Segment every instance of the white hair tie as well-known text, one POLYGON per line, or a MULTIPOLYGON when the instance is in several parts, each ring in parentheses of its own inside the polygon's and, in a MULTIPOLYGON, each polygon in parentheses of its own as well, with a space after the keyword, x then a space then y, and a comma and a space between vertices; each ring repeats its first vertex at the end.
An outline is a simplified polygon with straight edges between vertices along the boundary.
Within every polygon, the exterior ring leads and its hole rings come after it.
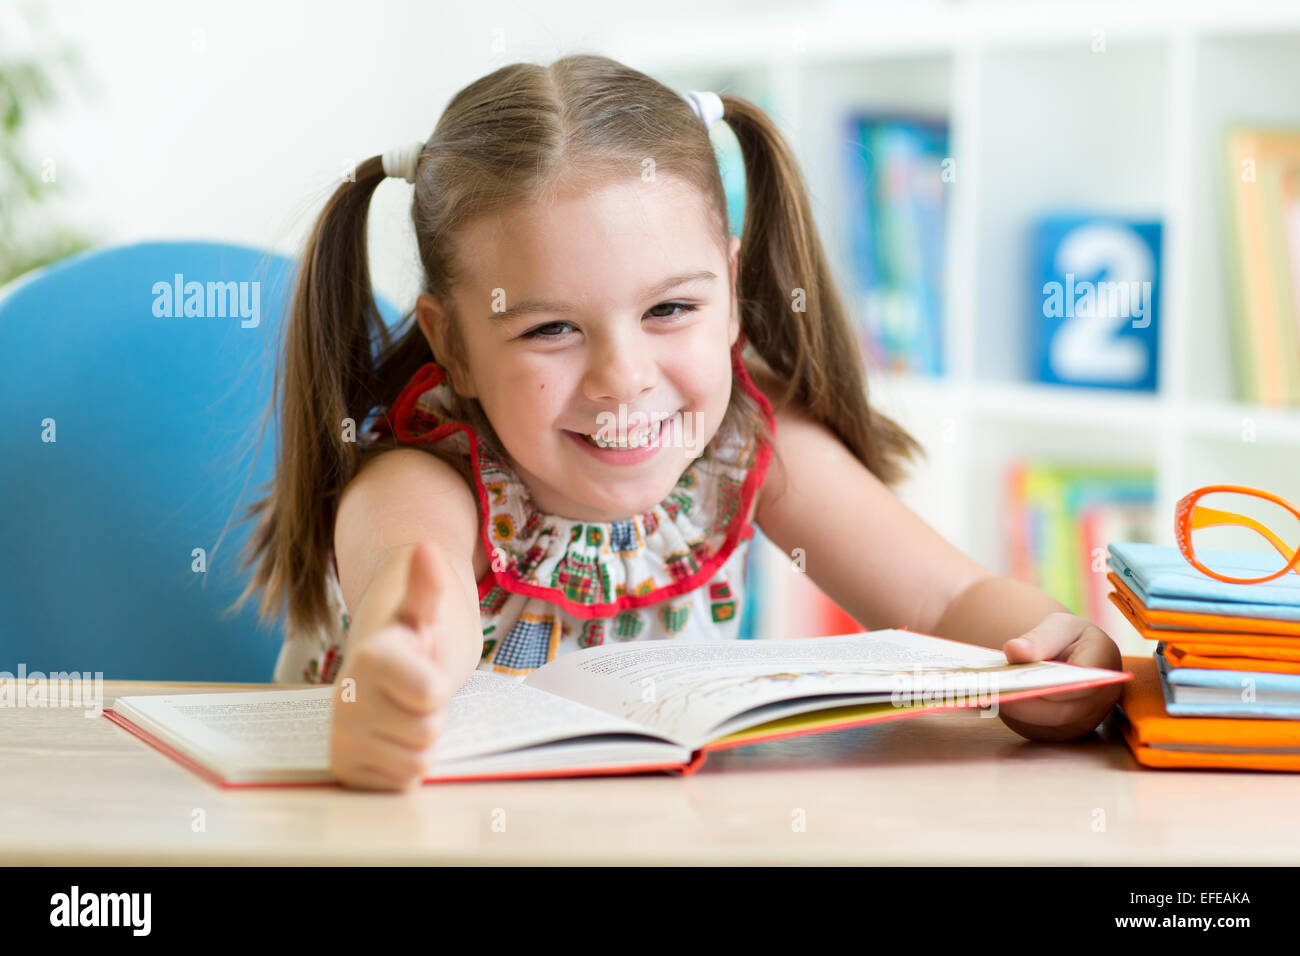
POLYGON ((696 114, 710 130, 716 122, 723 117, 724 107, 719 95, 713 92, 703 91, 689 91, 683 95, 696 114))
POLYGON ((413 184, 415 182, 419 156, 424 146, 424 142, 417 142, 389 150, 382 154, 382 167, 386 175, 390 177, 400 177, 413 184))

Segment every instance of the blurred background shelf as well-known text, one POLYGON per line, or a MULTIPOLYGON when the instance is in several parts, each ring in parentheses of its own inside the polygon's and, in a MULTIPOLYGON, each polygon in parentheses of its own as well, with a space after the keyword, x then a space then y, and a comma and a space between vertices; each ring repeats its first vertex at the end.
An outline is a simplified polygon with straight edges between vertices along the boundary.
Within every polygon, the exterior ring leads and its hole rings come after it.
MULTIPOLYGON (((1008 534, 1008 473, 1018 463, 1131 466, 1151 472, 1150 539, 1173 545, 1173 508, 1179 497, 1203 483, 1251 483, 1300 501, 1300 410, 1241 402, 1235 388, 1222 175, 1223 132, 1230 122, 1300 126, 1300 6, 1287 3, 996 3, 918 4, 901 11, 845 2, 789 13, 774 10, 692 21, 687 29, 665 33, 625 22, 603 34, 599 48, 682 89, 728 90, 760 102, 780 124, 800 159, 840 289, 853 299, 852 205, 844 200, 844 117, 851 112, 934 118, 946 124, 955 175, 946 187, 942 331, 944 374, 933 376, 868 366, 871 401, 921 439, 927 455, 897 492, 901 498, 965 552, 998 573, 1014 573, 1008 534), (1161 223, 1158 389, 1146 392, 1037 383, 1025 358, 1034 293, 1027 237, 1037 217, 1062 208, 1161 223)), ((769 604, 754 636, 825 632, 836 621, 814 610, 821 598, 789 571, 789 559, 760 536, 755 551, 769 604)), ((1125 622, 1106 622, 1125 653, 1146 654, 1151 649, 1125 622)), ((729 187, 737 175, 730 132, 721 123, 714 135, 729 187)))

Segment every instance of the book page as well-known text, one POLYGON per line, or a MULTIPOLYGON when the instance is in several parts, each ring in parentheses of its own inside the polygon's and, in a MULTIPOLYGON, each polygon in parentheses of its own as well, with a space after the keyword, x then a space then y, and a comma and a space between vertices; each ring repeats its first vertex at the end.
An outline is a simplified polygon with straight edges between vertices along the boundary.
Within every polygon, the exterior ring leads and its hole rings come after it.
MULTIPOLYGON (((569 697, 652 728, 692 749, 705 745, 726 721, 746 711, 779 701, 827 695, 880 694, 887 700, 897 693, 948 682, 986 695, 1115 677, 1116 672, 1048 662, 1009 665, 1003 652, 893 628, 845 636, 757 641, 654 642, 589 648, 553 660, 524 679, 525 685, 569 697)), ((818 702, 810 700, 807 710, 817 709, 818 702)))
MULTIPOLYGON (((222 774, 327 772, 329 736, 335 686, 297 690, 121 697, 114 708, 128 719, 222 774)), ((435 752, 435 763, 496 753, 560 740, 608 734, 658 735, 633 722, 530 687, 508 677, 475 671, 449 701, 447 720, 435 752)))
POLYGON ((626 733, 642 736, 660 736, 642 725, 566 698, 550 694, 503 675, 474 671, 450 701, 446 726, 436 751, 438 761, 485 755, 549 742, 599 734, 626 733))
POLYGON ((223 775, 251 768, 274 768, 287 772, 315 772, 328 769, 328 732, 334 686, 300 690, 233 692, 198 694, 129 696, 117 699, 114 710, 156 736, 223 775))

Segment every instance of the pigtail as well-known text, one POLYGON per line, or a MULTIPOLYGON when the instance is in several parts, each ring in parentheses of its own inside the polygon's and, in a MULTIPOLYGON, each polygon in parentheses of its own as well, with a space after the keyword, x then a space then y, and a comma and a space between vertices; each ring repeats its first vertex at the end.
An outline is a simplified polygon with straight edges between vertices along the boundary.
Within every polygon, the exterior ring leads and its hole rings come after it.
MULTIPOLYGON (((375 303, 368 263, 367 220, 372 194, 385 175, 380 157, 372 157, 356 167, 355 181, 343 182, 334 192, 315 223, 302 254, 284 336, 283 361, 277 365, 273 403, 281 409, 275 474, 266 497, 249 507, 245 517, 257 520, 247 548, 244 569, 257 564, 252 579, 233 607, 241 607, 256 589, 263 591, 258 614, 264 622, 273 618, 287 601, 288 631, 313 630, 327 623, 326 573, 332 560, 334 518, 339 494, 361 466, 363 427, 381 392, 376 350, 390 356, 396 347, 375 303)), ((406 365, 429 360, 427 343, 408 334, 400 344, 406 365)))
POLYGON ((905 477, 903 464, 924 449, 902 426, 870 408, 861 353, 828 265, 812 215, 806 187, 793 154, 777 127, 762 109, 744 98, 723 93, 724 117, 740 144, 746 177, 746 203, 737 282, 745 333, 757 353, 786 386, 774 405, 779 408, 792 400, 832 430, 861 463, 890 486, 905 477))

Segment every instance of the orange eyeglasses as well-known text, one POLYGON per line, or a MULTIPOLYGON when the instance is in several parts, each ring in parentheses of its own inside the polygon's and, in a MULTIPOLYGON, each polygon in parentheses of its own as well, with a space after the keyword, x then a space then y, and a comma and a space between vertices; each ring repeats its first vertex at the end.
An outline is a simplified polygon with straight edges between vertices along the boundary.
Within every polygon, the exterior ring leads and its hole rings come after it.
POLYGON ((1279 496, 1250 487, 1231 485, 1210 485, 1193 491, 1178 501, 1175 524, 1178 546, 1185 559, 1201 572, 1218 580, 1231 583, 1259 583, 1280 577, 1290 571, 1300 572, 1300 508, 1279 496), (1247 570, 1258 571, 1262 576, 1242 577, 1243 563, 1247 570))

